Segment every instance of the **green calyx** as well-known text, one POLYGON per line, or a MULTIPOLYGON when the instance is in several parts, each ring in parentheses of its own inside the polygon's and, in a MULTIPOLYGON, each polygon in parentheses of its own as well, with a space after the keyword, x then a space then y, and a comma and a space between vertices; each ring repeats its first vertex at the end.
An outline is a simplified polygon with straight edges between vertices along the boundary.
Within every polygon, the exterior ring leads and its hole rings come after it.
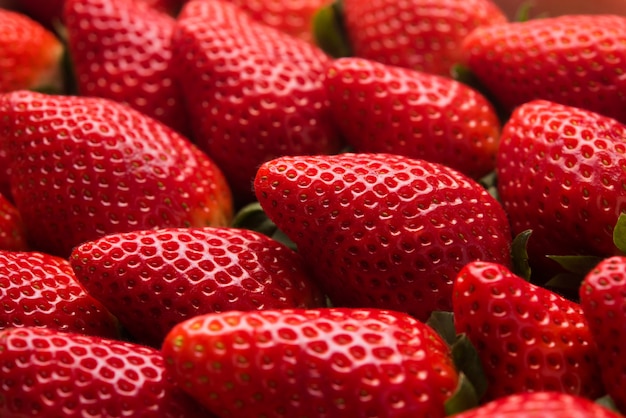
POLYGON ((344 9, 342 0, 335 0, 335 1, 319 9, 313 17, 313 33, 316 44, 325 52, 330 56, 334 58, 347 57, 352 55, 351 49, 344 23, 344 9))

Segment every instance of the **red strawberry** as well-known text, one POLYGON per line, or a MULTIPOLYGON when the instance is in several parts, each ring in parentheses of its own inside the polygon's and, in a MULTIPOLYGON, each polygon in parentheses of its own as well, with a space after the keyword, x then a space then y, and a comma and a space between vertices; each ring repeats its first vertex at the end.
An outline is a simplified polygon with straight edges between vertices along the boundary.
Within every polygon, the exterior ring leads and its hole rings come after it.
POLYGON ((243 202, 253 198, 251 184, 257 168, 261 163, 277 156, 339 152, 341 144, 332 121, 328 99, 322 81, 324 69, 329 60, 322 51, 310 44, 256 22, 236 6, 219 0, 211 1, 195 0, 186 4, 180 16, 174 37, 175 59, 180 65, 180 76, 192 122, 195 140, 223 170, 238 201, 243 202))
POLYGON ((0 8, 0 93, 23 89, 31 89, 55 87, 59 87, 60 77, 60 63, 63 50, 62 44, 54 35, 39 24, 23 14, 0 8))
POLYGON ((57 418, 105 417, 110 418, 134 417, 149 418, 209 418, 208 413, 174 384, 164 365, 164 358, 158 350, 130 343, 51 330, 30 328, 16 328, 0 331, 0 417, 13 418, 31 416, 57 418))
POLYGON ((166 334, 177 323, 200 314, 230 310, 243 310, 317 307, 324 305, 324 297, 310 281, 301 258, 297 253, 266 236, 252 231, 229 228, 175 228, 108 235, 98 240, 80 245, 73 251, 70 261, 78 279, 92 295, 100 300, 115 314, 130 333, 141 342, 160 347, 166 334))
POLYGON ((475 178, 484 176, 495 168, 495 159, 500 131, 500 123, 490 103, 480 94, 459 82, 446 78, 382 64, 358 58, 344 58, 335 61, 329 68, 325 82, 336 121, 348 143, 358 152, 379 152, 397 154, 442 163, 475 178))
POLYGON ((435 310, 451 310, 452 283, 458 271, 471 260, 486 259, 509 265, 510 232, 505 213, 496 200, 476 182, 452 169, 438 164, 387 154, 343 154, 335 156, 282 157, 266 163, 260 167, 255 182, 255 188, 260 204, 277 226, 295 242, 299 251, 309 263, 312 273, 336 306, 377 307, 407 312, 424 321, 435 310))
POLYGON ((23 223, 20 215, 16 207, 1 194, 0 195, 0 250, 19 251, 25 251, 29 248, 26 242, 26 235, 23 223))
POLYGON ((491 0, 409 0, 405 1, 389 0, 366 1, 360 0, 343 0, 344 20, 348 39, 354 55, 386 64, 399 66, 444 76, 448 76, 453 65, 461 61, 461 47, 463 39, 477 27, 506 23, 506 17, 491 0))
POLYGON ((541 276, 552 274, 553 264, 545 255, 586 255, 609 256, 616 253, 613 237, 613 229, 620 214, 626 211, 626 127, 616 121, 591 112, 544 101, 534 101, 518 107, 503 129, 497 159, 498 190, 501 201, 509 217, 514 235, 531 228, 532 232, 528 245, 530 261, 535 273, 541 276))
POLYGON ((626 287, 626 256, 615 256, 601 261, 585 278, 580 289, 580 300, 586 318, 599 351, 598 360, 601 366, 603 381, 608 392, 621 411, 626 413, 626 362, 622 351, 626 348, 626 287))
POLYGON ((190 133, 181 88, 175 79, 173 55, 171 40, 175 22, 174 18, 135 0, 67 0, 65 4, 64 20, 67 28, 70 49, 79 91, 82 95, 102 97, 124 103, 184 134, 190 133))
POLYGON ((623 63, 626 59, 626 17, 614 15, 570 15, 553 18, 532 20, 521 23, 512 23, 489 27, 479 28, 466 38, 463 45, 466 63, 502 106, 510 109, 534 99, 543 99, 594 111, 626 122, 626 97, 622 94, 626 87, 626 77, 623 72, 623 63))
POLYGON ((580 306, 546 289, 534 285, 515 275, 506 267, 493 262, 476 261, 467 264, 459 273, 454 284, 453 302, 455 326, 458 333, 466 333, 478 352, 489 384, 486 396, 488 400, 516 393, 544 391, 557 391, 594 399, 604 394, 601 382, 597 350, 580 306))
POLYGON ((331 0, 292 0, 288 1, 282 0, 228 0, 228 2, 235 4, 250 15, 254 19, 274 28, 306 41, 313 42, 312 29, 312 18, 316 11, 321 7, 333 1, 331 0))
POLYGON ((338 309, 312 310, 269 310, 254 312, 228 312, 197 317, 180 324, 171 331, 163 346, 166 367, 186 390, 208 409, 219 416, 256 417, 293 417, 298 416, 333 417, 444 417, 444 403, 456 389, 458 378, 447 346, 433 330, 408 315, 390 311, 338 309))
POLYGON ((51 96, 21 91, 0 97, 0 124, 4 123, 3 135, 9 144, 12 163, 11 185, 16 204, 23 218, 31 247, 48 253, 68 256, 74 246, 110 233, 162 227, 227 225, 232 211, 229 191, 221 173, 214 163, 188 141, 163 125, 121 104, 104 99, 66 96, 51 96))
POLYGON ((115 338, 119 336, 116 320, 102 304, 87 292, 77 280, 68 261, 54 256, 37 252, 22 252, 0 251, 0 304, 3 308, 0 312, 0 329, 29 326, 50 328, 64 331, 115 338))
POLYGON ((558 392, 537 392, 511 395, 490 402, 478 408, 454 416, 454 418, 553 418, 618 418, 622 416, 587 399, 558 392))

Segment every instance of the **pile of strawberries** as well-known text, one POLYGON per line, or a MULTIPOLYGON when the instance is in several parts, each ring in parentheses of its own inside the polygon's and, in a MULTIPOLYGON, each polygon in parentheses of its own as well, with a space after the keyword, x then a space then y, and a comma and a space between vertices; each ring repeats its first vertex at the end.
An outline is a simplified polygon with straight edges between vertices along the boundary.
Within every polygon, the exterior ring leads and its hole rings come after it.
POLYGON ((0 417, 288 418, 305 417, 620 417, 626 409, 626 16, 576 15, 510 22, 491 0, 25 0, 0 8, 0 417))

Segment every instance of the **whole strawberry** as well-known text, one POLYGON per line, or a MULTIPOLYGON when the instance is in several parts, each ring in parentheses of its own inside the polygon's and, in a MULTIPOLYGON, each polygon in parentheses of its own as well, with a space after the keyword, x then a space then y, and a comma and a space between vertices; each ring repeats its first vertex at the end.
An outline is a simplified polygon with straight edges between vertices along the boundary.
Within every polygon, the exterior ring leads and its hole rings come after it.
POLYGON ((624 331, 626 304, 626 256, 614 256, 601 261, 585 278, 580 288, 580 299, 583 310, 595 341, 598 346, 598 359, 602 371, 603 381, 607 391, 622 412, 626 412, 626 362, 622 354, 626 343, 626 335, 624 331))
POLYGON ((325 82, 336 123, 349 144, 358 152, 379 152, 396 154, 438 162, 458 170, 471 177, 479 178, 493 170, 500 131, 500 122, 488 100, 474 90, 451 79, 356 58, 343 58, 335 61, 329 66, 325 82))
POLYGON ((548 290, 530 283, 512 273, 507 267, 492 262, 476 261, 467 264, 459 273, 454 283, 453 304, 455 327, 458 333, 466 333, 478 352, 489 384, 486 395, 488 400, 516 393, 547 391, 556 391, 594 399, 604 394, 598 363, 599 354, 580 306, 548 290))
POLYGON ((448 347, 435 332, 426 325, 405 314, 390 311, 341 309, 335 308, 310 310, 266 310, 255 312, 228 312, 197 317, 180 324, 170 332, 162 348, 167 368, 175 377, 176 381, 201 403, 218 416, 257 417, 410 417, 443 417, 445 402, 456 389, 458 380, 448 347))
POLYGON ((190 134, 181 88, 175 78, 172 46, 171 42, 175 21, 173 17, 153 9, 145 3, 134 0, 67 0, 65 4, 64 17, 78 89, 81 95, 102 97, 124 103, 184 134, 190 134))
POLYGON ((585 398, 557 392, 536 392, 510 395, 490 402, 478 408, 454 415, 454 418, 493 418, 497 417, 516 418, 621 418, 619 414, 612 411, 585 398))
POLYGON ((24 89, 30 89, 59 87, 60 77, 59 67, 63 50, 63 45, 53 34, 38 23, 24 14, 0 8, 0 93, 24 89))
POLYGON ((469 260, 484 259, 509 265, 510 232, 506 215, 497 201, 476 182, 454 170, 442 165, 390 154, 346 154, 332 156, 283 157, 267 162, 260 167, 255 182, 255 189, 259 202, 269 217, 297 246, 298 250, 308 262, 312 273, 335 306, 376 307, 407 312, 425 321, 434 310, 451 310, 452 283, 458 272, 469 260))
POLYGON ((462 60, 462 40, 477 27, 494 25, 506 22, 506 17, 492 0, 410 0, 406 1, 388 0, 367 1, 359 0, 343 0, 343 19, 353 55, 390 65, 404 67, 449 77, 452 66, 462 60))
POLYGON ((37 252, 0 251, 0 304, 3 308, 0 312, 0 329, 29 326, 50 328, 64 331, 115 338, 119 336, 116 318, 95 298, 89 294, 77 280, 68 261, 51 255, 37 252))
POLYGON ((29 328, 15 328, 0 331, 0 347, 2 372, 0 376, 0 414, 3 418, 36 417, 62 418, 102 417, 115 418, 130 417, 153 418, 209 418, 209 414, 174 383, 169 372, 165 368, 163 356, 158 350, 130 343, 52 330, 29 328))
POLYGON ((118 317, 129 333, 140 342, 160 347, 166 334, 179 322, 200 314, 232 310, 243 310, 320 307, 325 303, 323 295, 310 280, 301 257, 292 250, 264 235, 251 231, 232 228, 170 228, 108 235, 97 240, 82 244, 73 251, 70 261, 78 279, 93 296, 97 298, 118 317))
POLYGON ((614 120, 589 111, 539 100, 521 105, 504 126, 497 156, 498 192, 502 203, 509 217, 514 235, 530 229, 532 234, 528 242, 528 249, 533 275, 549 277, 555 270, 556 264, 545 255, 585 255, 608 256, 615 254, 617 250, 613 242, 613 230, 620 213, 626 212, 626 127, 614 120))
POLYGON ((46 95, 22 91, 0 96, 0 130, 10 152, 12 193, 25 225, 29 243, 35 249, 57 255, 68 256, 74 246, 110 233, 161 227, 175 227, 225 225, 230 221, 232 206, 229 190, 219 169, 210 159, 187 140, 162 124, 122 104, 100 98, 46 95))
POLYGON ((330 59, 315 46, 255 21, 235 5, 219 0, 212 1, 194 0, 186 4, 179 18, 173 40, 175 56, 191 120, 196 143, 222 168, 238 202, 242 203, 253 199, 252 183, 257 167, 265 161, 283 155, 320 154, 339 152, 342 144, 333 124, 327 96, 322 81, 324 69, 330 59))
POLYGON ((466 37, 463 44, 464 60, 481 82, 503 107, 510 109, 535 99, 542 99, 591 110, 626 122, 626 99, 622 93, 626 87, 626 76, 622 70, 622 63, 626 58, 626 17, 614 15, 568 15, 553 18, 539 19, 479 28, 466 37))

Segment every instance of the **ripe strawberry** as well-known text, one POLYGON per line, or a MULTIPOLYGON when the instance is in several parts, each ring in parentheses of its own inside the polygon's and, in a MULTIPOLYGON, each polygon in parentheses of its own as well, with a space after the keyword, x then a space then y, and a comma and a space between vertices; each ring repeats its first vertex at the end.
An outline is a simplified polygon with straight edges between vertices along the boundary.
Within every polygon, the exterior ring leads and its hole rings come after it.
POLYGON ((0 93, 23 89, 33 89, 53 87, 58 87, 60 80, 60 63, 63 52, 63 45, 53 34, 24 14, 0 8, 0 93))
POLYGON ((268 310, 244 313, 234 311, 197 317, 178 325, 170 332, 162 348, 167 368, 175 377, 178 383, 208 409, 220 416, 255 417, 283 417, 288 416, 343 417, 444 417, 444 403, 456 389, 458 379, 448 347, 432 329, 406 314, 368 309, 356 310, 335 308, 310 310, 268 310))
POLYGON ((397 154, 441 163, 475 178, 484 176, 495 168, 495 159, 500 131, 500 122, 488 100, 469 87, 450 79, 402 68, 394 67, 358 58, 343 58, 335 61, 329 67, 325 83, 329 96, 335 120, 346 140, 358 152, 379 152, 397 154))
POLYGON ((452 169, 438 164, 389 154, 342 154, 335 156, 281 157, 260 166, 255 182, 255 189, 260 203, 270 219, 294 242, 309 265, 312 273, 336 306, 376 307, 407 312, 424 321, 435 310, 451 310, 452 283, 458 271, 471 260, 486 259, 509 265, 510 232, 505 213, 497 201, 476 182, 452 169))
POLYGON ((468 36, 463 43, 465 61, 478 78, 503 107, 510 109, 535 99, 543 99, 594 111, 626 122, 626 98, 623 94, 626 84, 622 63, 626 60, 626 17, 614 15, 573 15, 479 28, 468 36))
POLYGON ((166 335, 173 326, 191 317, 206 313, 230 310, 242 310, 319 307, 325 303, 323 295, 309 279, 301 257, 290 249, 266 236, 252 231, 229 228, 171 228, 114 234, 80 245, 73 251, 70 261, 78 279, 92 295, 102 301, 120 320, 130 334, 140 342, 160 347, 166 335))
POLYGON ((186 135, 190 133, 181 89, 175 77, 171 40, 175 22, 174 18, 135 0, 66 0, 64 18, 69 38, 69 45, 79 90, 82 95, 102 97, 124 103, 186 135))
POLYGON ((604 394, 597 362, 598 353, 580 306, 546 289, 534 285, 515 275, 506 267, 493 262, 478 261, 467 264, 459 273, 454 283, 453 304, 455 327, 458 333, 466 333, 478 352, 489 384, 485 398, 492 399, 516 393, 544 391, 556 391, 594 399, 604 394))
POLYGON ((117 325, 117 321, 101 303, 87 292, 77 280, 68 261, 54 256, 37 252, 17 252, 0 250, 0 305, 4 309, 0 310, 0 329, 29 326, 50 328, 64 331, 115 338, 119 336, 117 325))
POLYGON ((452 66, 461 61, 461 45, 464 38, 477 27, 494 25, 506 22, 506 18, 500 9, 490 0, 410 0, 406 1, 388 0, 367 1, 359 0, 343 0, 344 20, 347 36, 354 55, 389 65, 393 65, 449 77, 452 66))
POLYGON ((557 392, 536 392, 510 395, 490 402, 478 408, 454 416, 454 418, 493 418, 497 417, 518 418, 620 418, 620 415, 585 398, 579 397, 557 392))
POLYGON ((0 250, 19 251, 25 251, 29 248, 26 242, 26 235, 23 223, 20 215, 16 207, 1 194, 0 195, 0 250))
POLYGON ((130 343, 52 330, 29 328, 15 328, 0 331, 0 416, 7 418, 31 416, 57 418, 105 417, 112 418, 132 417, 151 418, 208 418, 207 412, 174 384, 164 365, 163 356, 158 350, 130 343))
POLYGON ((228 2, 233 3, 247 13, 254 19, 276 29, 308 42, 313 42, 312 29, 312 18, 316 11, 321 7, 331 2, 333 0, 292 0, 288 1, 280 0, 228 0, 228 2))
POLYGON ((552 274, 555 264, 544 255, 586 255, 609 256, 617 252, 613 240, 613 229, 620 214, 626 211, 626 127, 612 119, 587 111, 544 101, 534 101, 518 107, 503 129, 497 159, 498 190, 501 201, 509 217, 514 235, 531 228, 532 233, 528 246, 530 261, 535 273, 541 276, 552 274))
POLYGON ((626 346, 625 320, 626 302, 626 256, 614 256, 601 261, 585 278, 580 288, 580 298, 582 307, 599 352, 598 360, 600 364, 604 384, 611 397, 622 412, 626 412, 626 363, 622 352, 626 346))
POLYGON ((244 202, 253 198, 251 184, 257 168, 261 163, 277 156, 339 152, 342 145, 335 130, 326 93, 322 81, 324 69, 329 60, 322 51, 310 44, 256 22, 236 6, 219 0, 211 1, 195 0, 186 4, 179 18, 174 40, 175 59, 180 65, 180 77, 191 118, 195 141, 223 170, 230 184, 237 201, 244 202))
POLYGON ((126 106, 106 99, 64 96, 52 96, 22 91, 4 95, 0 99, 0 128, 8 145, 12 164, 11 184, 15 201, 26 226, 29 243, 33 248, 53 254, 67 256, 74 246, 110 233, 162 227, 226 225, 230 219, 232 211, 229 191, 221 173, 214 163, 189 142, 163 125, 126 106))

